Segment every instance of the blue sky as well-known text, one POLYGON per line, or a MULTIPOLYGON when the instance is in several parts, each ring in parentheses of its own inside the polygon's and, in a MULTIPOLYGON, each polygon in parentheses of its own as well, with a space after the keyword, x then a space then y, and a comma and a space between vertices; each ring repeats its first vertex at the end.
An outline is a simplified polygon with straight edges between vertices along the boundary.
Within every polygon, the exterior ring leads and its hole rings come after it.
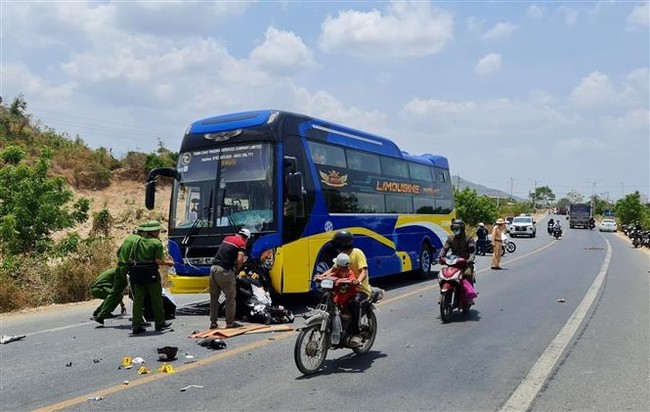
POLYGON ((637 189, 647 196, 650 184, 649 1, 553 2, 458 1, 452 2, 400 1, 264 1, 198 2, 66 1, 36 2, 0 0, 0 17, 2 29, 0 94, 7 102, 22 93, 34 118, 61 133, 82 137, 91 147, 107 146, 118 157, 131 150, 154 151, 159 139, 170 149, 177 150, 185 127, 193 120, 229 112, 267 108, 296 111, 388 137, 409 153, 436 153, 449 157, 452 172, 462 178, 523 197, 536 186, 547 185, 560 197, 573 190, 589 197, 593 192, 616 199, 637 189))

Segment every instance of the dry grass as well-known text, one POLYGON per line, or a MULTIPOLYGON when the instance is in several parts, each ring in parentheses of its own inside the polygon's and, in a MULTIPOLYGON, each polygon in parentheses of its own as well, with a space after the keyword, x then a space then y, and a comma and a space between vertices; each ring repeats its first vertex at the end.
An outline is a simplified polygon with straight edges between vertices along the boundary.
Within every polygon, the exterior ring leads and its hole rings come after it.
MULTIPOLYGON (((93 219, 73 229, 83 239, 79 244, 77 251, 65 256, 48 260, 40 256, 20 256, 0 262, 0 313, 59 303, 77 302, 91 299, 89 287, 92 281, 102 272, 116 264, 116 249, 125 237, 132 232, 135 227, 144 220, 157 219, 163 222, 167 221, 169 200, 171 189, 163 186, 157 194, 156 208, 150 212, 144 206, 144 184, 126 180, 119 180, 100 190, 75 190, 75 198, 86 197, 92 200, 90 215, 96 215, 105 209, 111 216, 111 224, 107 231, 98 236, 96 227, 93 234, 93 219)), ((57 242, 65 238, 71 231, 56 234, 54 238, 57 242)), ((161 238, 165 244, 167 239, 161 238)))

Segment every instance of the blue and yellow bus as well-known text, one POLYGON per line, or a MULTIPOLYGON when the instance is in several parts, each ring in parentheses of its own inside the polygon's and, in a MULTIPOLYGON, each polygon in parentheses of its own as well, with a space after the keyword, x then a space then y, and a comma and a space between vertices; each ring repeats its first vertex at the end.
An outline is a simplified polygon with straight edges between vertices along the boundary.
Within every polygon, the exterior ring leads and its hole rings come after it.
POLYGON ((147 182, 146 206, 150 209, 154 207, 157 176, 174 177, 168 227, 169 251, 177 264, 169 277, 173 293, 196 293, 208 291, 211 260, 224 237, 246 227, 252 234, 249 243, 249 256, 253 259, 264 257, 274 291, 281 294, 310 292, 313 275, 329 268, 335 253, 329 244, 335 230, 346 229, 354 235, 354 244, 367 254, 370 278, 411 271, 426 275, 449 231, 450 223, 455 215, 449 166, 446 157, 431 154, 408 155, 389 139, 300 114, 270 110, 261 110, 224 115, 198 120, 189 126, 182 140, 177 168, 157 168, 150 172, 147 182))

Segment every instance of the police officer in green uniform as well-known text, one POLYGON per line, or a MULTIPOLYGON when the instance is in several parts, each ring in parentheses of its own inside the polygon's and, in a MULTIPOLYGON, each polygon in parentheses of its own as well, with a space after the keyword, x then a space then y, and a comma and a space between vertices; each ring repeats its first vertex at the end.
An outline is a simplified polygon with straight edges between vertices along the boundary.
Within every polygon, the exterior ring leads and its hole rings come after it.
POLYGON ((145 299, 148 294, 151 303, 155 322, 155 327, 156 331, 161 331, 171 326, 171 322, 165 322, 162 292, 162 286, 158 269, 158 265, 174 266, 174 261, 165 259, 162 242, 158 238, 160 232, 163 228, 159 221, 155 220, 151 220, 138 226, 138 230, 142 235, 139 241, 134 245, 133 256, 134 262, 147 262, 154 266, 153 270, 154 274, 153 281, 148 281, 144 283, 134 281, 133 269, 131 269, 131 288, 133 296, 132 334, 139 334, 146 331, 143 325, 143 312, 145 299))
POLYGON ((112 312, 123 299, 124 292, 128 284, 127 281, 128 265, 133 246, 137 240, 141 238, 138 232, 130 234, 126 237, 117 252, 118 267, 115 270, 112 288, 106 297, 100 308, 96 310, 94 320, 103 326, 104 319, 112 317, 112 312))
MULTIPOLYGON (((95 298, 105 300, 113 289, 115 276, 117 269, 115 268, 111 268, 101 273, 93 282, 90 287, 91 296, 95 298)), ((103 301, 93 313, 93 318, 97 317, 101 310, 103 303, 103 301)), ((126 314, 126 308, 122 299, 119 303, 121 310, 121 314, 126 314)), ((109 317, 113 317, 112 313, 109 317)))

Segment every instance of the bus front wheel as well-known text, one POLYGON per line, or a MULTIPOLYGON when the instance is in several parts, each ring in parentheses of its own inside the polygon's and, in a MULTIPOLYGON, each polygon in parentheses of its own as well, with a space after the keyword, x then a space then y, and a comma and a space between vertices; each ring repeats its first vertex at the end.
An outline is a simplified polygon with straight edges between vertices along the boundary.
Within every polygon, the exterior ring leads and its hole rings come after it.
POLYGON ((420 251, 419 258, 419 267, 417 271, 417 276, 422 279, 429 277, 431 269, 431 265, 433 261, 433 256, 431 247, 428 243, 424 243, 420 251))

